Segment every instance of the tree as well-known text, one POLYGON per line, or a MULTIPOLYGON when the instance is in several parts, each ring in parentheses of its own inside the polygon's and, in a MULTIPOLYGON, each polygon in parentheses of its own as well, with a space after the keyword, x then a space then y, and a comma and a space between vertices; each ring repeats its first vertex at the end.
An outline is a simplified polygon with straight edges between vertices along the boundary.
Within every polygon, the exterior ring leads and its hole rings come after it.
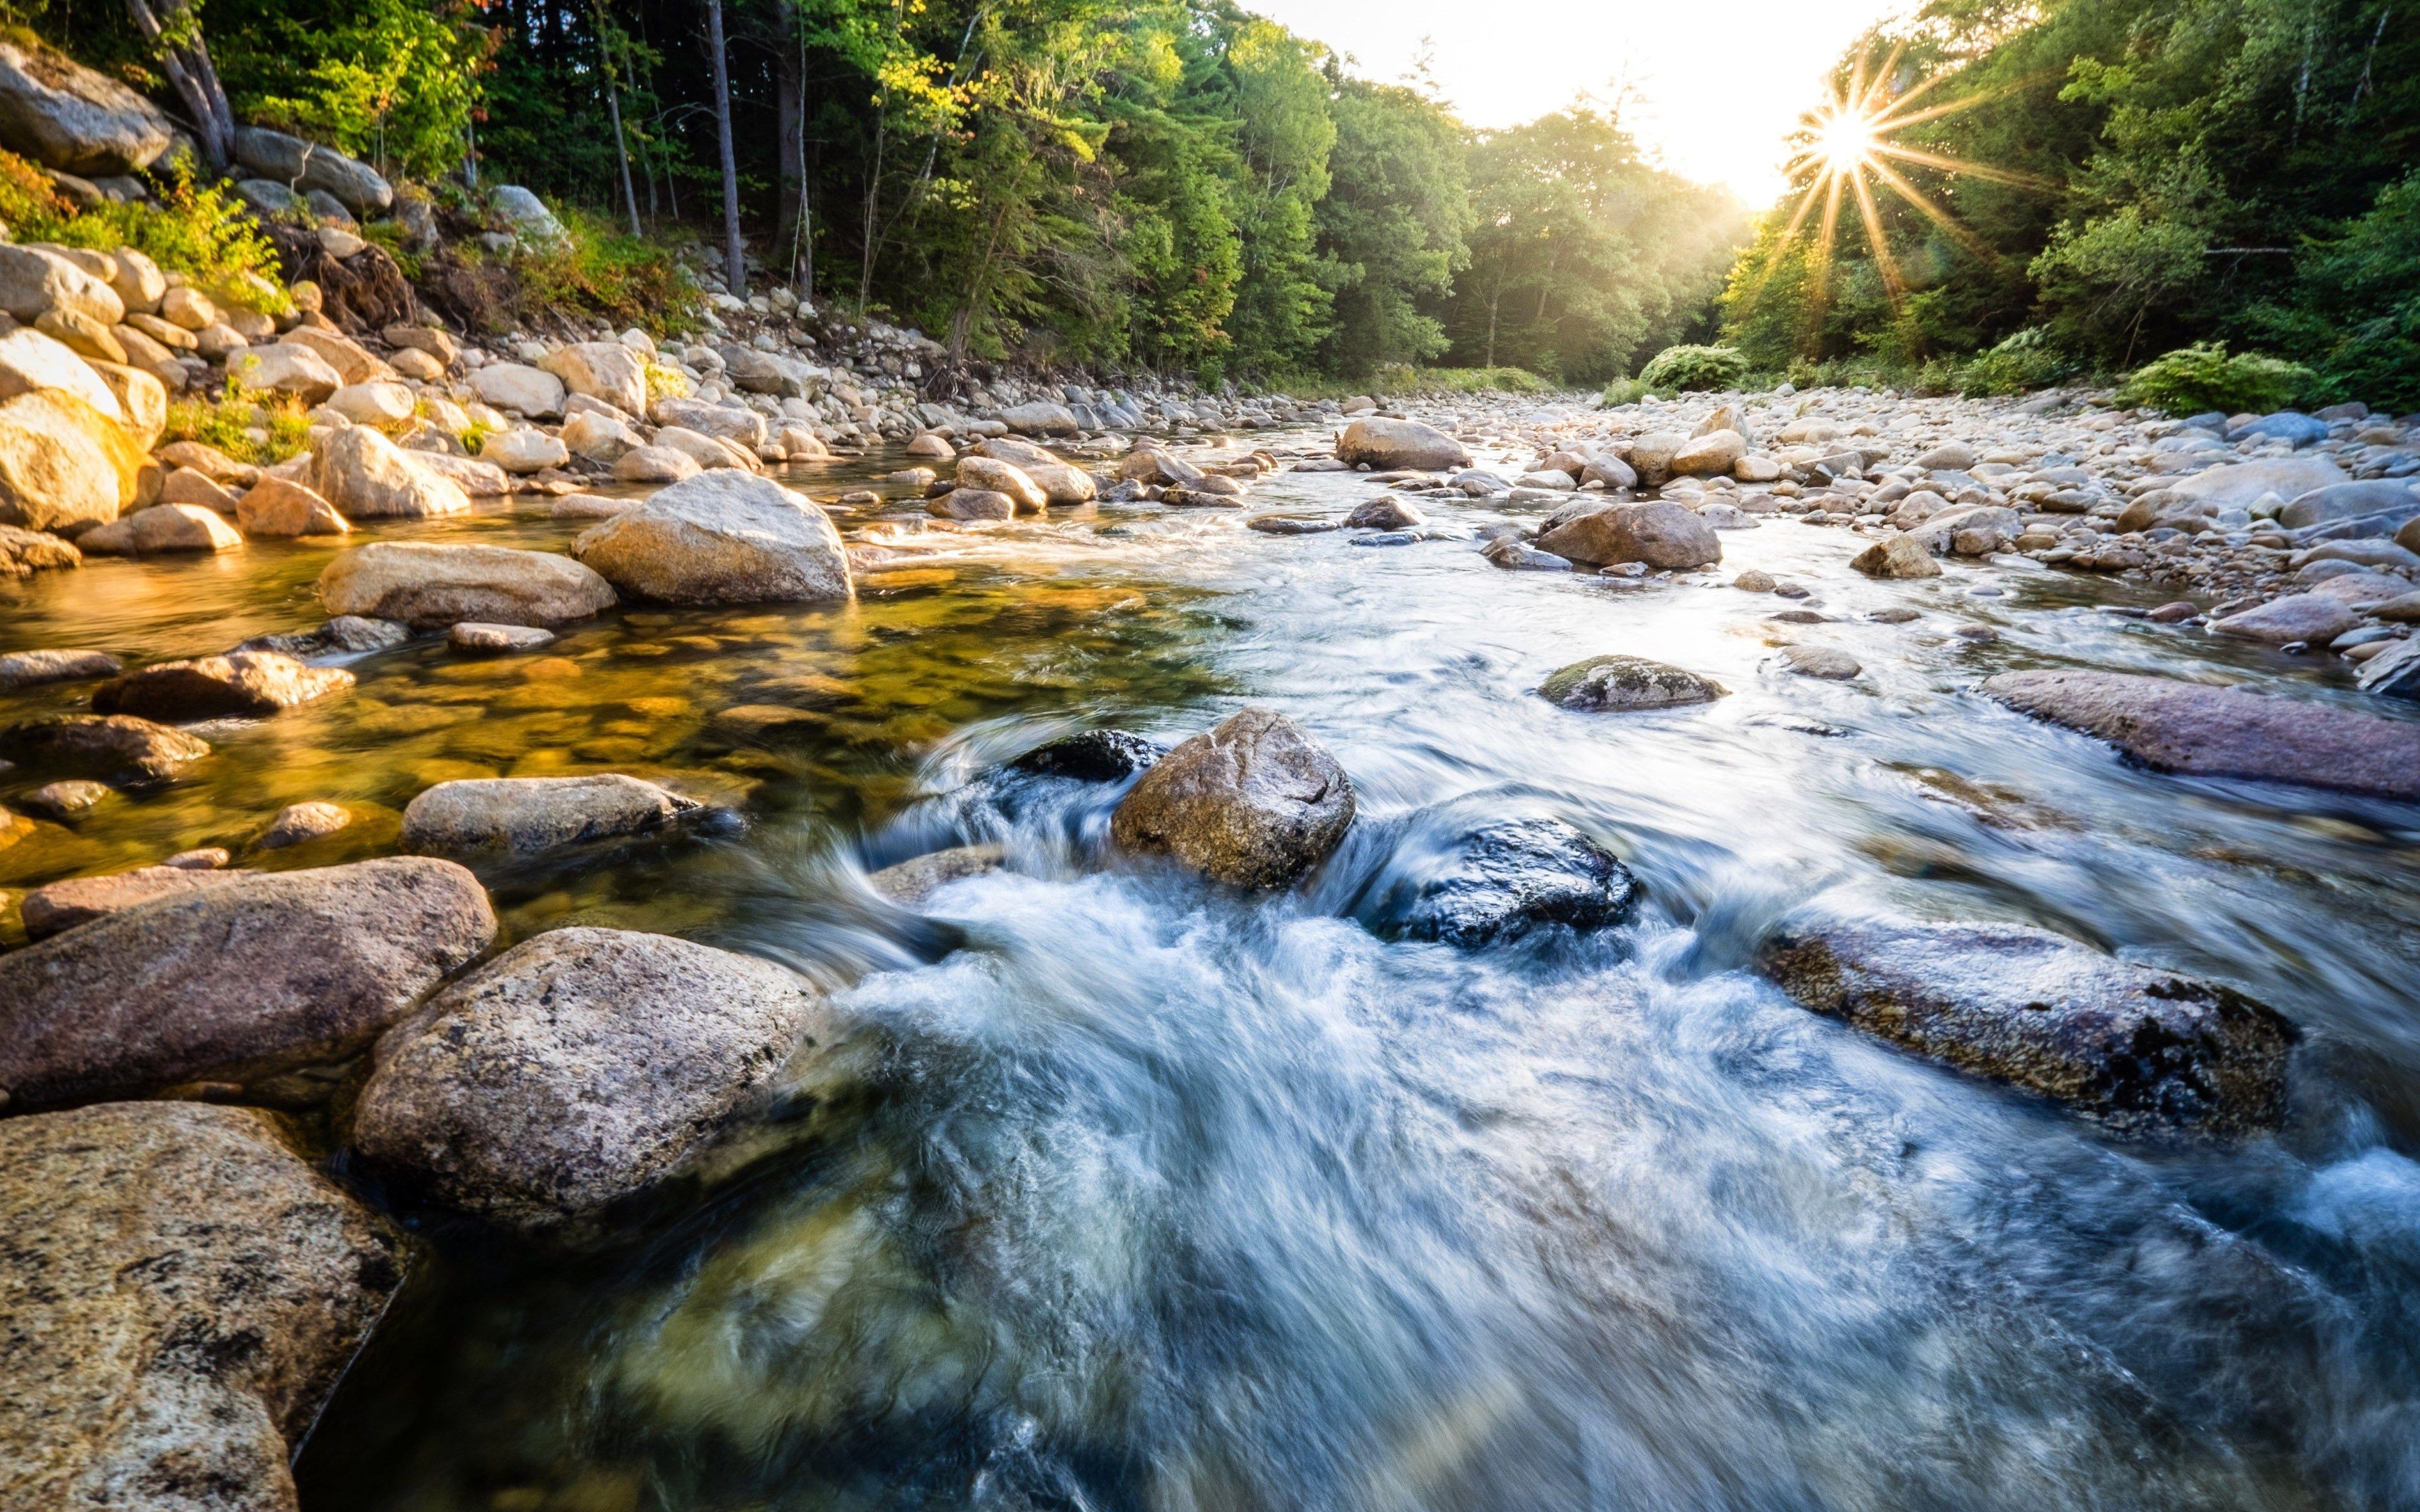
POLYGON ((1465 234, 1472 225, 1463 130, 1436 100, 1410 87, 1376 85, 1346 77, 1331 60, 1328 73, 1337 137, 1330 158, 1331 189, 1315 208, 1319 251, 1334 273, 1334 322, 1323 349, 1323 366, 1357 377, 1387 363, 1419 363, 1444 352, 1450 344, 1441 321, 1423 306, 1441 306, 1456 273, 1470 262, 1465 234))
POLYGON ((713 85, 719 167, 721 174, 724 262, 727 286, 734 295, 743 294, 746 285, 739 208, 738 180, 733 142, 730 86, 721 0, 706 0, 707 47, 713 85))
POLYGON ((151 0, 127 0, 130 14, 187 110, 206 166, 213 173, 222 172, 234 158, 234 124, 232 112, 195 13, 187 0, 160 0, 156 9, 151 0))

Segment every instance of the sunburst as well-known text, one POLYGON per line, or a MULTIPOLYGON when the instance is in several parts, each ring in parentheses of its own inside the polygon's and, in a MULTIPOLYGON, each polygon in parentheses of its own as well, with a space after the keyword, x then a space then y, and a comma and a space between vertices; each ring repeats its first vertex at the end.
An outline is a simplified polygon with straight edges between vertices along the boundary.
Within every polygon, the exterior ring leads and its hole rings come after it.
POLYGON ((1842 201, 1853 198, 1874 260, 1895 309, 1903 309, 1907 284, 1883 227, 1875 189, 1879 183, 1908 204, 1960 245, 1986 260, 1998 261, 1994 251, 1892 165, 1902 162, 2026 188, 2050 187, 2036 176, 1931 152, 1897 141, 1897 132, 1985 103, 2016 85, 1968 94, 1928 105, 1924 100, 1956 73, 1940 71, 1901 89, 1896 83, 1905 44, 1900 44, 1869 73, 1863 55, 1829 99, 1803 116, 1799 135, 1803 145, 1787 165, 1792 181, 1807 185, 1765 263, 1763 277, 1768 279, 1821 206, 1810 248, 1813 277, 1813 311, 1819 314, 1827 296, 1842 201))

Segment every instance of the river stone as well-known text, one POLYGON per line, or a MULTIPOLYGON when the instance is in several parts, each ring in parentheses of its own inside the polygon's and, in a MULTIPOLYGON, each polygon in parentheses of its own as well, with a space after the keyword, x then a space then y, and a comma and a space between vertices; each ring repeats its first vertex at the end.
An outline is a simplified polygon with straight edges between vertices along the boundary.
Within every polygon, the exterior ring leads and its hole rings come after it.
POLYGON ((513 228, 517 239, 525 243, 555 244, 565 242, 567 237, 562 224, 535 193, 518 184, 496 187, 490 197, 490 205, 513 228))
POLYGON ((2406 480, 2370 479, 2323 486, 2294 498, 2277 515, 2278 523, 2290 529, 2390 512, 2408 512, 2420 516, 2420 495, 2415 495, 2406 480))
POLYGON ((1584 933, 1618 923, 1637 906, 1639 886, 1621 861, 1570 824, 1555 819, 1523 819, 1494 824, 1466 834, 1453 853, 1419 877, 1399 915, 1402 936, 1473 949, 1520 935, 1542 925, 1561 924, 1584 933))
POLYGON ((1567 665, 1548 676, 1539 689, 1542 696, 1561 707, 1583 712, 1620 712, 1648 710, 1708 702, 1728 693, 1727 687, 1679 668, 1645 658, 1622 655, 1604 655, 1567 665))
POLYGON ((2340 597, 2316 593, 2303 593, 2285 596, 2242 612, 2211 622, 2209 627, 2212 633, 2280 645, 2300 642, 2323 643, 2361 625, 2360 617, 2340 597))
POLYGON ((236 871, 186 869, 166 864, 100 875, 71 878, 33 889, 22 899, 21 913, 28 938, 38 940, 167 895, 211 887, 250 873, 236 871))
POLYGON ((1391 531, 1410 529, 1427 523, 1427 516, 1416 507, 1391 495, 1383 495, 1358 504, 1342 520, 1343 528, 1391 531))
POLYGON ((61 681, 75 681, 113 676, 123 669, 117 657, 99 651, 57 649, 0 654, 0 693, 61 681))
POLYGON ((1606 489, 1626 489, 1636 487, 1639 481, 1637 471, 1620 457, 1607 453, 1590 456, 1584 468, 1579 480, 1582 485, 1591 482, 1602 483, 1606 489))
POLYGON ((1690 440, 1672 455, 1668 466, 1672 475, 1712 477, 1729 472, 1746 454, 1747 444, 1745 437, 1735 430, 1718 429, 1690 440))
POLYGON ((142 509, 89 531, 81 537, 81 548, 90 555, 125 554, 147 555, 187 552, 221 552, 241 548, 242 537, 212 510, 198 505, 168 503, 142 509))
POLYGON ((0 579, 23 579, 38 571, 78 567, 83 563, 83 554, 75 545, 52 534, 0 523, 0 579))
POLYGON ((498 547, 412 542, 380 542, 344 551, 324 570, 318 581, 318 595, 332 613, 391 619, 419 629, 440 628, 465 620, 551 627, 590 617, 618 602, 611 585, 592 569, 564 555, 498 547))
POLYGON ((122 83, 76 63, 52 48, 14 38, 0 40, 0 145, 53 169, 88 178, 129 175, 147 169, 166 151, 175 134, 175 125, 150 101, 122 83))
POLYGON ((1001 410, 999 419, 1012 431, 1021 435, 1056 436, 1077 435, 1081 428, 1072 411, 1063 405, 1038 402, 1011 407, 1001 410))
POLYGON ((1867 576, 1881 579, 1917 579, 1942 576, 1942 570, 1924 543, 1912 535, 1902 533, 1875 543, 1854 556, 1850 563, 1852 568, 1867 576))
POLYGON ((1336 455, 1341 460, 1353 465, 1367 464, 1376 470, 1409 469, 1426 471, 1466 469, 1474 464, 1468 450, 1459 441, 1441 431, 1421 423, 1372 416, 1352 421, 1337 442, 1336 455))
POLYGON ((2147 676, 2086 671, 2035 671, 1997 674, 1982 684, 1983 693, 2024 713, 2104 739, 2152 770, 2196 776, 2269 780, 2402 799, 2420 798, 2420 723, 2390 719, 2304 701, 2147 676))
POLYGON ((2313 491, 2348 481, 2345 471, 2331 458, 2314 454, 2261 458, 2213 467, 2171 485, 2170 491, 2187 501, 2211 504, 2217 508, 2248 507, 2265 494, 2273 492, 2288 501, 2313 491))
POLYGON ((1927 472, 1945 471, 1964 471, 1977 466, 1980 458, 1973 448, 1962 442, 1950 441, 1943 443, 1925 452, 1916 458, 1915 465, 1927 472))
POLYGON ((354 673, 339 668, 313 666, 275 651, 242 652, 155 664, 116 677, 95 691, 92 704, 97 713, 133 715, 164 722, 184 722, 225 717, 259 717, 354 687, 354 673))
POLYGON ((1186 486, 1199 482, 1204 475, 1198 467, 1154 446, 1142 446, 1128 454, 1120 466, 1120 475, 1126 479, 1160 486, 1186 486))
POLYGON ((497 926, 486 895, 470 872, 447 861, 393 856, 322 870, 248 875, 128 908, 0 958, 0 1082, 13 1108, 148 1092, 193 1080, 246 1081, 301 1066, 341 1059, 364 1047, 440 980, 488 947, 497 926))
POLYGON ((0 309, 27 325, 53 310, 64 310, 85 317, 106 329, 125 320, 125 305, 112 286, 62 254, 46 248, 0 243, 0 309))
POLYGON ((119 715, 53 715, 22 721, 0 729, 0 758, 29 767, 62 769, 80 775, 154 781, 172 779, 183 765, 209 754, 209 744, 181 731, 140 717, 119 715))
POLYGON ((447 640, 456 649, 473 653, 517 653, 538 649, 552 643, 558 638, 551 631, 535 627, 487 624, 476 622, 459 622, 449 627, 447 640))
POLYGON ((968 455, 957 459, 955 475, 958 486, 1008 496, 1020 513, 1036 513, 1045 509, 1049 501, 1047 492, 1029 474, 1017 465, 988 456, 968 455))
POLYGON ((238 499, 235 512, 239 527, 246 536, 271 538, 349 534, 350 526, 328 501, 302 483, 272 477, 263 479, 238 499))
POLYGON ((608 467, 646 443, 628 424, 597 411, 582 411, 569 416, 560 430, 560 444, 569 453, 608 467))
POLYGON ((1273 887, 1286 884, 1325 858, 1342 840, 1355 812, 1355 795, 1348 777, 1333 758, 1289 718, 1271 710, 1244 709, 1209 732, 1183 742, 1148 770, 1112 814, 1112 839, 1131 852, 1166 855, 1218 882, 1244 887, 1273 887))
POLYGON ((85 358, 56 339, 36 329, 21 328, 0 335, 0 399, 12 398, 20 394, 46 390, 73 395, 113 421, 126 422, 125 411, 115 393, 85 358))
POLYGON ((576 343, 558 347, 541 360, 537 366, 559 378, 568 391, 599 399, 632 416, 646 413, 648 397, 645 367, 640 356, 618 341, 576 343))
POLYGON ((472 371, 469 383, 481 401, 500 410, 514 412, 532 419, 553 418, 562 415, 566 387, 559 378, 535 366, 516 363, 495 363, 472 371))
POLYGON ((320 404, 345 384, 343 375, 316 349, 297 342, 282 341, 271 345, 249 347, 227 358, 229 377, 242 387, 290 395, 309 404, 320 404))
POLYGON ((921 856, 874 872, 868 879, 869 886, 878 894, 902 906, 917 906, 948 883, 999 871, 1004 856, 1003 848, 996 843, 957 847, 921 856))
POLYGON ((722 470, 699 475, 659 491, 639 508, 596 525, 575 539, 572 554, 633 598, 687 606, 847 599, 853 592, 846 552, 835 527, 813 501, 760 475, 722 470))
POLYGON ((2420 702, 2420 640, 2404 641, 2363 663, 2357 675, 2358 686, 2366 692, 2378 696, 2420 702))
POLYGON ((2015 539, 2022 528, 2016 510, 2002 506, 1976 504, 1950 507, 1933 514, 1906 533, 1932 552, 1951 552, 1964 556, 1983 556, 2006 549, 2015 539))
POLYGON ((669 396, 655 400, 647 410, 648 416, 658 426, 675 426, 752 448, 766 442, 768 425, 765 416, 741 405, 721 405, 695 398, 669 396))
POLYGON ((1016 512, 1016 501, 1005 494, 989 489, 961 486, 927 502, 926 512, 939 517, 970 521, 1002 521, 1012 519, 1016 512))
POLYGON ((1635 504, 1615 504, 1583 513, 1543 532, 1536 542, 1538 548, 1569 560, 1597 566, 1638 561, 1652 567, 1681 569, 1719 563, 1723 552, 1715 531, 1694 512, 1678 502, 1659 501, 1635 504))
POLYGON ((409 852, 470 859, 532 856, 566 846, 657 830, 701 806, 650 782, 619 774, 577 777, 478 779, 442 782, 416 795, 403 812, 401 845, 409 852))
POLYGON ((309 485, 347 518, 417 518, 462 513, 470 509, 470 500, 459 486, 432 471, 421 460, 423 454, 406 452, 373 428, 354 426, 326 434, 317 446, 310 468, 309 485))
POLYGON ((288 1458, 400 1283, 406 1251, 398 1233, 287 1148, 271 1117, 256 1110, 177 1103, 116 1103, 0 1121, 0 1225, 9 1263, 0 1267, 0 1335, 9 1365, 0 1373, 0 1506, 101 1512, 291 1512, 297 1504, 288 1458))
POLYGON ((138 497, 139 480, 147 458, 122 424, 72 395, 53 391, 26 393, 0 403, 0 523, 36 531, 69 531, 109 522, 138 497))
POLYGON ((581 1218, 675 1174, 721 1129, 778 1093, 780 1072, 799 1049, 830 1040, 835 1024, 824 995, 803 978, 769 962, 658 934, 575 926, 526 940, 452 987, 381 1039, 354 1118, 353 1145, 377 1165, 410 1174, 436 1199, 502 1223, 539 1230, 581 1218))
POLYGON ((364 655, 400 646, 411 639, 410 628, 393 621, 339 614, 311 631, 276 633, 252 638, 233 648, 238 652, 275 651, 308 661, 364 655))
POLYGON ((569 450, 564 440, 532 427, 519 427, 488 437, 480 448, 480 459, 491 462, 510 474, 524 475, 564 467, 569 460, 569 450))
POLYGON ((2230 1137, 2275 1128, 2286 1112, 2286 1063, 2299 1032, 2275 1011, 2219 983, 2118 961, 2063 936, 2020 925, 1865 923, 1785 931, 1759 949, 1758 966, 1801 1004, 1960 1069, 2009 1082, 2071 1106, 2118 1132, 2133 1134, 2182 1132, 2230 1137))
POLYGON ((1849 654, 1833 647, 1798 642, 1782 647, 1779 656, 1786 670, 1794 674, 1822 680, 1843 681, 1856 678, 1862 671, 1862 665, 1849 654))
POLYGON ((1145 737, 1121 730, 1108 729, 1082 732, 1047 742, 1025 752, 1008 764, 1012 770, 1037 776, 1062 778, 1089 782, 1117 782, 1148 770, 1165 756, 1165 748, 1145 737))
POLYGON ((509 476, 494 463, 465 455, 458 455, 444 452, 410 449, 410 459, 424 471, 454 485, 468 498, 502 498, 511 493, 512 486, 509 476))
POLYGON ((265 851, 292 848, 339 832, 350 825, 354 815, 343 806, 331 802, 316 800, 288 805, 279 810, 252 843, 255 850, 265 851))

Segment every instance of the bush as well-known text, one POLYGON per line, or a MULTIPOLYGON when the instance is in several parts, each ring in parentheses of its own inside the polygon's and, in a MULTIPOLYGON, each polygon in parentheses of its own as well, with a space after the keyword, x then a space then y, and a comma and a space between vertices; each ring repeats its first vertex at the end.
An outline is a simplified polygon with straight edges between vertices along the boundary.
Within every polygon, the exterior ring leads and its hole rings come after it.
POLYGON ((217 185, 196 185, 182 159, 166 183, 155 184, 156 202, 107 203, 81 212, 55 193, 39 167, 14 154, 0 151, 0 221, 20 242, 41 241, 107 253, 128 246, 144 253, 166 270, 183 273, 213 300, 274 315, 287 309, 276 252, 232 193, 217 185))
POLYGON ((1969 397, 2011 395, 2051 387, 2076 376, 2079 365, 2058 349, 2042 328, 2030 326, 2009 336, 1966 365, 1960 379, 1960 391, 1969 397))
POLYGON ((1745 356, 1735 347, 1701 346, 1675 346, 1660 351, 1640 373, 1637 380, 1648 390, 1659 392, 1720 390, 1734 387, 1745 377, 1748 367, 1745 356))
POLYGON ((170 402, 163 441, 195 440, 209 445, 238 461, 269 467, 295 455, 308 445, 309 424, 304 404, 295 396, 243 390, 231 379, 219 396, 195 395, 170 402))
POLYGON ((2289 403, 2313 378, 2310 368, 2252 352, 2229 356, 2223 341, 2191 346, 2164 354, 2129 376, 2117 395, 2119 405, 2160 409, 2176 416, 2215 410, 2227 413, 2273 411, 2289 403))
POLYGON ((566 234, 558 245, 525 245, 512 255, 510 267, 520 285, 518 303, 532 317, 560 312, 598 316, 618 326, 641 326, 655 332, 686 330, 694 325, 701 293, 671 248, 620 232, 599 218, 566 207, 557 211, 566 234))

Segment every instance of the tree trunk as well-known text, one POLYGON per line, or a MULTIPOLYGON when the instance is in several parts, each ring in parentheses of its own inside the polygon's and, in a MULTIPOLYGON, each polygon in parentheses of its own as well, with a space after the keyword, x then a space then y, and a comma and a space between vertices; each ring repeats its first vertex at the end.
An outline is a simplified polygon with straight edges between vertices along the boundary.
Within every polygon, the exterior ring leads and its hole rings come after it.
POLYGON ((643 234, 632 179, 631 165, 619 104, 618 86, 606 20, 600 4, 597 10, 598 39, 610 116, 614 137, 621 187, 632 237, 637 238, 643 234))
POLYGON ((198 22, 184 0, 162 0, 156 12, 149 0, 126 0, 132 19, 151 48, 191 117, 206 168, 214 175, 223 172, 233 160, 235 125, 225 94, 215 69, 198 22))
POLYGON ((739 221, 738 192, 733 137, 729 84, 721 0, 706 0, 712 82, 714 92, 722 198, 726 283, 734 297, 744 297, 745 276, 739 221))
POLYGON ((784 39, 776 55, 777 148, 779 188, 778 206, 780 236, 789 245, 786 265, 789 279, 796 284, 804 258, 807 224, 804 135, 804 62, 795 34, 799 23, 794 7, 785 7, 783 13, 795 35, 784 39))

